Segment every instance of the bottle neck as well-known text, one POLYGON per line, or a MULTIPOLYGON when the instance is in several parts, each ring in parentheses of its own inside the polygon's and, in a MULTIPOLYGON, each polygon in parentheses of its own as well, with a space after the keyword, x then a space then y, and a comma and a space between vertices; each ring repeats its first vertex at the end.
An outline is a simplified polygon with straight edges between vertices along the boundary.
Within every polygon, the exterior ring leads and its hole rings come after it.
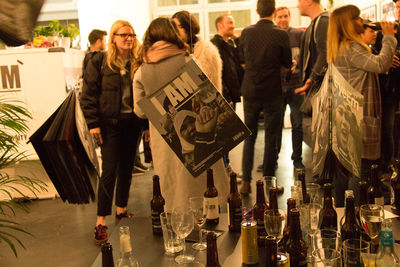
POLYGON ((277 266, 277 244, 275 240, 267 240, 266 243, 266 266, 277 266))
POLYGON ((208 169, 207 172, 207 186, 208 188, 213 187, 214 187, 214 184, 213 173, 211 169, 208 169))
POLYGON ((233 194, 238 193, 237 180, 235 175, 232 175, 230 178, 230 190, 231 194, 233 194))
POLYGON ((159 179, 154 179, 153 182, 153 196, 161 196, 161 192, 160 187, 159 179))
POLYGON ((264 204, 266 203, 264 193, 263 184, 257 184, 257 188, 256 203, 259 204, 264 204))
POLYGON ((355 209, 354 202, 354 198, 347 198, 346 201, 346 208, 345 219, 345 223, 355 224, 356 222, 355 209))
POLYGON ((366 184, 365 185, 361 185, 360 188, 360 197, 359 204, 360 206, 366 204, 368 204, 368 192, 367 194, 368 190, 366 184))
POLYGON ((296 203, 288 203, 287 210, 287 226, 291 227, 289 226, 291 226, 292 217, 290 213, 290 210, 296 207, 295 204, 296 203))
POLYGON ((302 238, 302 232, 300 226, 300 220, 299 215, 293 215, 292 213, 291 217, 290 234, 290 239, 293 240, 301 240, 302 238))
POLYGON ((375 187, 377 187, 379 185, 379 181, 377 171, 376 169, 372 169, 371 172, 371 185, 375 187))
POLYGON ((329 188, 325 188, 324 197, 324 204, 323 209, 331 209, 333 208, 332 197, 331 187, 327 187, 329 188))
POLYGON ((270 189, 269 194, 269 207, 271 210, 276 209, 276 210, 278 209, 277 198, 277 194, 276 189, 270 189))

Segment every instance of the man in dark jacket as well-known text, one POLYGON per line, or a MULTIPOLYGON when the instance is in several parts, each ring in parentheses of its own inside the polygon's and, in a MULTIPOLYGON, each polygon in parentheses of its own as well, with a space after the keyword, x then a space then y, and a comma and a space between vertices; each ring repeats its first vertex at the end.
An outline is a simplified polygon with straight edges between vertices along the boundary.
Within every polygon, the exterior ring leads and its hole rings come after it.
POLYGON ((264 114, 265 138, 264 150, 263 171, 263 176, 274 176, 277 159, 277 149, 276 145, 280 131, 282 108, 282 91, 280 73, 282 67, 289 69, 292 64, 292 58, 288 34, 272 23, 272 16, 275 9, 275 0, 258 0, 257 5, 257 11, 260 16, 260 20, 256 24, 245 28, 242 33, 240 39, 240 48, 243 50, 245 63, 245 72, 241 88, 242 95, 244 100, 244 116, 245 122, 253 134, 245 140, 244 144, 242 164, 243 178, 243 184, 240 190, 242 194, 247 194, 251 192, 250 182, 254 159, 254 147, 257 134, 258 119, 262 110, 264 114))
MULTIPOLYGON (((240 64, 239 57, 239 51, 233 39, 235 26, 233 17, 229 14, 223 14, 216 19, 215 24, 218 33, 210 41, 218 48, 223 64, 222 79, 223 91, 223 95, 230 105, 235 109, 235 104, 241 101, 240 96, 240 88, 244 71, 240 64)), ((228 154, 224 156, 224 163, 228 173, 233 172, 229 162, 229 158, 228 154)))

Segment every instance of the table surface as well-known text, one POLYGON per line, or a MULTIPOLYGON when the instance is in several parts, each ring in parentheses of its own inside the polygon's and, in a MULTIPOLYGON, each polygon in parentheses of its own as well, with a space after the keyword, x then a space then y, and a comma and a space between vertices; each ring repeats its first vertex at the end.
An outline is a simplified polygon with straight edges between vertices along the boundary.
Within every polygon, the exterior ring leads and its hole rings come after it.
MULTIPOLYGON (((164 266, 168 267, 173 266, 182 266, 175 263, 174 256, 169 256, 164 253, 163 239, 162 235, 152 235, 151 217, 136 217, 129 219, 125 218, 120 221, 119 226, 130 226, 133 254, 139 262, 139 266, 164 266)), ((214 229, 226 231, 217 239, 219 261, 222 266, 232 267, 239 266, 247 266, 242 263, 242 248, 241 244, 240 233, 233 233, 228 231, 228 221, 227 214, 224 213, 220 215, 220 222, 214 229)), ((109 241, 113 247, 114 262, 115 266, 119 257, 119 227, 115 227, 114 231, 110 234, 109 241)), ((195 260, 205 265, 206 263, 206 250, 200 251, 196 251, 191 248, 193 242, 186 242, 186 252, 195 256, 195 260)), ((393 218, 393 233, 394 239, 400 239, 400 217, 393 218)), ((251 266, 265 266, 265 252, 263 248, 259 248, 259 264, 251 266)), ((102 267, 102 258, 101 251, 93 263, 92 267, 102 267)), ((400 244, 394 244, 395 251, 400 257, 400 244)), ((343 213, 343 208, 336 208, 339 220, 343 213)), ((390 210, 390 206, 386 206, 384 210, 390 210)), ((214 228, 206 226, 207 229, 212 229, 214 228)))

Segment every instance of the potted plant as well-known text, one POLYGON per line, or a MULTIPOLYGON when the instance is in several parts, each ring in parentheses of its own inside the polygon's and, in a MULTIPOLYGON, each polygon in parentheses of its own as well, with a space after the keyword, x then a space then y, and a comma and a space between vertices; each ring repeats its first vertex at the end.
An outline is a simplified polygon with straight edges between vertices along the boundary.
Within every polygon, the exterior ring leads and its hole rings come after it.
POLYGON ((18 200, 28 198, 21 188, 25 189, 34 194, 41 191, 47 191, 44 183, 37 179, 19 175, 10 175, 7 170, 26 158, 25 153, 17 151, 18 144, 14 137, 21 134, 26 134, 28 130, 26 120, 32 117, 21 102, 7 99, 0 97, 0 242, 5 242, 11 249, 17 258, 16 243, 25 248, 22 242, 18 236, 18 233, 29 234, 14 219, 16 214, 14 209, 20 209, 28 213, 28 208, 24 202, 18 200))
POLYGON ((64 28, 62 34, 63 38, 64 38, 67 40, 62 42, 61 46, 66 47, 72 47, 72 43, 80 33, 79 27, 78 29, 75 24, 69 24, 68 27, 64 28))

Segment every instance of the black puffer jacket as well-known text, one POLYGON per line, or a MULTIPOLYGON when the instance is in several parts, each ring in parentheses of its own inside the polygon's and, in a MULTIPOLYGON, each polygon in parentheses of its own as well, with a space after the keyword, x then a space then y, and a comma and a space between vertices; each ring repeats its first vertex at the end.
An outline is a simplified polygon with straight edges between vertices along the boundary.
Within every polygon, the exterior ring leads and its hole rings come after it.
MULTIPOLYGON (((101 123, 108 123, 115 124, 120 117, 121 103, 122 96, 121 87, 123 83, 129 83, 131 87, 130 91, 132 94, 132 81, 130 72, 128 72, 122 76, 118 67, 113 66, 114 71, 110 69, 106 63, 106 53, 96 53, 87 64, 84 75, 82 92, 80 100, 83 112, 85 116, 89 129, 100 127, 101 123), (127 81, 123 81, 123 79, 128 79, 127 81)), ((132 114, 134 117, 133 110, 133 95, 131 104, 132 108, 132 114)), ((129 71, 130 69, 130 62, 126 66, 129 71)))
POLYGON ((242 79, 243 79, 244 71, 240 64, 239 53, 238 49, 224 41, 220 35, 216 34, 210 41, 218 48, 223 64, 222 78, 223 90, 223 95, 228 102, 241 102, 240 98, 241 94, 240 90, 242 79))

